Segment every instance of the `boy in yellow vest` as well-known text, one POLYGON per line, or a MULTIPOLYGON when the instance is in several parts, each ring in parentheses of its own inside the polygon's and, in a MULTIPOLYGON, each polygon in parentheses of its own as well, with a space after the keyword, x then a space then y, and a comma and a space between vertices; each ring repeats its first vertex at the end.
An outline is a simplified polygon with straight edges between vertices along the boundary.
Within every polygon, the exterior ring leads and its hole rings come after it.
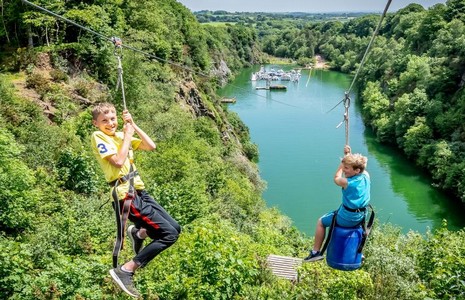
POLYGON ((181 231, 181 227, 145 190, 144 184, 131 160, 133 150, 141 150, 152 151, 157 147, 152 139, 141 129, 136 125, 131 115, 127 110, 123 111, 123 118, 124 122, 123 131, 117 131, 118 123, 115 107, 109 103, 96 104, 92 112, 93 124, 99 129, 92 134, 91 141, 94 154, 103 170, 106 180, 113 188, 122 206, 126 200, 130 202, 128 219, 135 224, 128 227, 128 235, 132 242, 135 258, 109 271, 113 279, 129 296, 138 297, 140 293, 134 288, 133 277, 134 273, 139 267, 143 267, 160 253, 175 243, 181 231), (132 180, 135 191, 134 196, 128 197, 131 193, 129 184, 132 180), (148 235, 152 240, 147 246, 143 247, 144 240, 148 235), (134 137, 135 132, 139 138, 134 137))

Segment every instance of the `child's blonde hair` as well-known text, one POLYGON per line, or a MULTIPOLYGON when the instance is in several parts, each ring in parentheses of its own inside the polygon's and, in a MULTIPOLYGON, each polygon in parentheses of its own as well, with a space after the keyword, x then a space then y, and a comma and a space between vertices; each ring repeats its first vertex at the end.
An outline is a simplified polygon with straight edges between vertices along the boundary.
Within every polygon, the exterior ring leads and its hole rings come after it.
POLYGON ((112 112, 116 113, 116 110, 114 105, 110 103, 100 103, 96 105, 95 106, 92 111, 92 114, 93 120, 97 120, 98 116, 101 114, 106 114, 110 112, 112 112))
POLYGON ((365 169, 367 164, 368 158, 358 153, 353 154, 349 153, 342 159, 342 163, 351 166, 354 170, 356 169, 360 169, 360 173, 362 173, 365 169))

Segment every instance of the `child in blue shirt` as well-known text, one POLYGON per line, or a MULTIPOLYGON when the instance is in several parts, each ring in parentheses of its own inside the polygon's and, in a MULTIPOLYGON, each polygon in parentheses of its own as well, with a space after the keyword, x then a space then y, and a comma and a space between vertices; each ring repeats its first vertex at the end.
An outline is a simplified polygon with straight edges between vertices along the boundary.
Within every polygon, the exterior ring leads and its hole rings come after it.
MULTIPOLYGON (((367 158, 359 154, 352 154, 350 146, 346 145, 344 148, 344 156, 334 176, 334 183, 342 188, 342 203, 337 212, 337 217, 336 221, 339 226, 344 227, 354 227, 361 223, 365 217, 366 211, 366 207, 369 203, 370 199, 370 178, 368 173, 365 169, 367 164, 367 158)), ((317 223, 317 227, 315 233, 315 240, 313 248, 309 255, 303 261, 317 261, 324 258, 320 251, 323 242, 326 234, 326 228, 330 226, 335 212, 333 211, 326 214, 319 219, 317 223)))

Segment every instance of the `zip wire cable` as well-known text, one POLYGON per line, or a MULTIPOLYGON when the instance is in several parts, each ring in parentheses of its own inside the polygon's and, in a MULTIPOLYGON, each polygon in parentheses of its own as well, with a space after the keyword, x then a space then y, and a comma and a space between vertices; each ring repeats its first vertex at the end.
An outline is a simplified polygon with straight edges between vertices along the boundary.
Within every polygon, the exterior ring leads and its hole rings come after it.
POLYGON ((382 15, 380 20, 376 28, 368 45, 365 52, 361 62, 359 66, 351 84, 346 94, 349 94, 355 82, 356 78, 357 78, 362 67, 367 57, 372 44, 381 26, 383 20, 392 1, 393 0, 388 0, 388 1, 382 15))
POLYGON ((349 145, 349 115, 350 99, 349 95, 362 67, 364 64, 371 48, 371 46, 382 24, 382 22, 392 1, 393 0, 388 0, 382 15, 378 24, 365 51, 360 64, 355 75, 349 88, 345 93, 345 97, 332 108, 328 112, 328 113, 337 107, 340 103, 344 103, 345 113, 344 111, 343 120, 335 127, 338 128, 345 122, 345 141, 346 145, 349 145))
MULTIPOLYGON (((55 17, 80 28, 86 31, 98 36, 103 39, 104 39, 113 43, 113 39, 91 29, 81 25, 73 21, 55 13, 47 9, 26 0, 20 0, 23 2, 41 11, 51 15, 55 17)), ((159 61, 167 63, 171 65, 176 66, 180 68, 205 77, 209 77, 209 76, 201 72, 196 71, 190 68, 180 64, 159 57, 130 46, 125 45, 124 43, 119 46, 129 49, 133 51, 155 59, 159 61)))
MULTIPOLYGON (((114 37, 109 37, 87 27, 81 25, 71 20, 53 12, 47 9, 33 3, 27 0, 21 0, 22 2, 35 8, 45 13, 53 16, 58 19, 71 24, 83 30, 93 34, 103 39, 114 43, 114 37)), ((193 69, 172 61, 164 59, 152 54, 145 52, 141 50, 121 43, 118 47, 123 47, 143 55, 157 60, 177 67, 206 78, 213 78, 208 75, 193 69)), ((261 95, 257 93, 251 93, 260 97, 288 106, 292 107, 301 108, 300 107, 283 102, 261 95)), ((231 85, 237 88, 245 90, 246 89, 232 84, 231 85)))

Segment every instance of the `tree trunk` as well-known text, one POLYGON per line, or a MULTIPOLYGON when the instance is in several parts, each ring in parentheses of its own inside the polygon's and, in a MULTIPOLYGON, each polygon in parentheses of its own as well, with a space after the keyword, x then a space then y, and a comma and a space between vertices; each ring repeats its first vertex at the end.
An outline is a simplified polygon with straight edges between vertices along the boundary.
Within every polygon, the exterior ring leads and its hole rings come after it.
POLYGON ((48 26, 45 26, 45 34, 46 42, 48 47, 50 46, 48 32, 48 26))
POLYGON ((10 44, 10 41, 7 28, 6 27, 4 16, 4 5, 3 0, 0 0, 1 12, 2 21, 5 33, 5 34, 8 44, 10 44))
POLYGON ((31 27, 29 24, 27 27, 28 43, 28 48, 33 48, 33 37, 31 27))

